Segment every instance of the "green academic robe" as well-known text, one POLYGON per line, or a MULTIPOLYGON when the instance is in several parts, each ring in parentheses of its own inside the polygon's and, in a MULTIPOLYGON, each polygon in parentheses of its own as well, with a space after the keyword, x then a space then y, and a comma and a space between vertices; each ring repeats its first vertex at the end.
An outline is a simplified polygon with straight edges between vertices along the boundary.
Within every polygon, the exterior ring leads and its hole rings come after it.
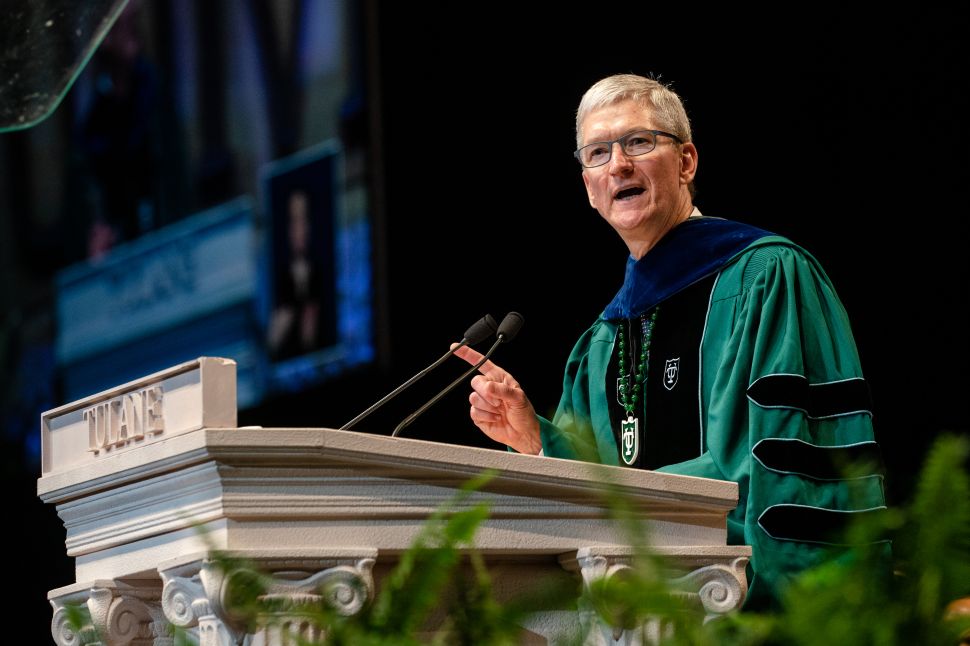
MULTIPOLYGON (((658 467, 658 471, 732 481, 739 485, 739 505, 727 517, 728 543, 752 546, 748 601, 754 606, 775 601, 788 578, 830 556, 833 545, 844 541, 837 531, 850 518, 884 509, 884 495, 867 389, 846 311, 822 268, 812 256, 788 240, 768 233, 699 271, 709 279, 694 383, 699 413, 696 428, 643 428, 655 442, 684 442, 683 434, 697 435, 693 457, 658 467), (848 475, 843 467, 861 460, 870 461, 871 469, 848 475)), ((540 419, 544 455, 593 461, 620 466, 615 415, 610 417, 613 378, 607 378, 620 320, 615 309, 602 315, 579 339, 567 361, 562 399, 552 420, 540 419)), ((675 298, 683 289, 679 284, 640 305, 646 312, 675 298)), ((663 379, 664 362, 652 356, 649 379, 663 379)), ((664 322, 662 309, 657 324, 658 335, 664 322)), ((650 390, 645 407, 651 410, 650 390)), ((633 319, 635 307, 626 313, 633 319)))

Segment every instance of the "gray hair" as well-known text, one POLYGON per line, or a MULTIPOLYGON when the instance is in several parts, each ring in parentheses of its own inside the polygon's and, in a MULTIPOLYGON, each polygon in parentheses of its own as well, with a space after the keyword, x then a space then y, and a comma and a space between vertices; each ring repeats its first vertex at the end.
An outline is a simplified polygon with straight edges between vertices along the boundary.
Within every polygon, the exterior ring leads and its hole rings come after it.
POLYGON ((679 96, 667 86, 654 79, 632 74, 617 74, 602 79, 589 88, 583 96, 576 114, 576 133, 577 147, 582 146, 582 124, 590 112, 625 100, 633 100, 642 107, 650 109, 656 122, 656 127, 676 135, 684 142, 691 142, 691 128, 684 106, 679 96))

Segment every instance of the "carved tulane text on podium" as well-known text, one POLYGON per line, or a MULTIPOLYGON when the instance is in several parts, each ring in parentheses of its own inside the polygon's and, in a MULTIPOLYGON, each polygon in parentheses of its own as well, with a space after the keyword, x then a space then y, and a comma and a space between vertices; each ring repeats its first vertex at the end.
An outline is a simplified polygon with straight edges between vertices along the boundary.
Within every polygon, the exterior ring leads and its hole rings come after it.
POLYGON ((82 411, 82 418, 88 423, 89 451, 96 454, 102 451, 125 446, 131 442, 142 440, 146 434, 158 434, 164 430, 163 401, 163 388, 159 385, 144 388, 118 396, 108 401, 94 405, 82 411))
POLYGON ((152 374, 44 413, 41 417, 42 453, 42 472, 44 476, 62 474, 91 465, 117 454, 167 438, 203 428, 231 428, 236 426, 236 363, 230 359, 202 357, 152 374))

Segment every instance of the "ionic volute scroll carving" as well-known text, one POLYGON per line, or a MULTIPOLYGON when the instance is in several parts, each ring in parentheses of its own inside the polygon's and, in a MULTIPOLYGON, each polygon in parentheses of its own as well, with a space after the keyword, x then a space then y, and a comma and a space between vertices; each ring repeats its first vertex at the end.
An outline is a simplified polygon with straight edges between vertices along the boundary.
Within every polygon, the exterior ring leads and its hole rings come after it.
POLYGON ((296 606, 303 605, 325 605, 341 616, 352 616, 361 611, 374 595, 374 585, 372 570, 375 560, 371 558, 361 558, 353 564, 336 565, 299 579, 290 579, 286 573, 278 572, 272 579, 261 599, 265 602, 296 606))
POLYGON ((59 646, 103 646, 101 634, 93 622, 90 611, 86 603, 89 591, 85 591, 64 597, 50 600, 54 610, 51 626, 51 631, 54 642, 59 646))
POLYGON ((326 607, 342 616, 350 616, 359 612, 374 596, 373 558, 356 559, 313 572, 320 565, 333 563, 333 559, 296 562, 257 558, 251 563, 229 559, 203 560, 162 573, 165 584, 162 596, 162 607, 172 624, 197 636, 200 646, 232 646, 241 642, 246 635, 262 631, 268 643, 284 643, 295 635, 308 640, 321 639, 327 627, 308 623, 306 609, 326 607))
MULTIPOLYGON (((313 609, 327 609, 341 616, 352 616, 361 611, 374 597, 374 583, 372 573, 374 558, 360 558, 347 563, 331 564, 335 562, 267 563, 273 571, 264 581, 256 601, 262 611, 256 622, 266 631, 267 643, 289 643, 295 636, 308 641, 320 640, 326 635, 327 626, 314 623, 308 616, 313 616, 313 609), (314 572, 321 565, 331 565, 314 572)), ((234 585, 247 582, 246 577, 232 574, 223 582, 222 602, 225 603, 226 595, 233 594, 234 585)))
POLYGON ((746 565, 749 559, 745 557, 739 557, 726 564, 714 564, 702 567, 671 581, 672 586, 687 596, 696 597, 702 605, 706 614, 705 622, 716 617, 740 608, 744 601, 747 591, 746 565))
POLYGON ((631 556, 626 556, 593 554, 587 550, 581 550, 576 559, 583 580, 585 593, 580 601, 579 612, 580 625, 585 638, 582 646, 639 646, 658 642, 665 626, 657 619, 637 620, 633 617, 624 615, 621 609, 604 607, 598 600, 595 590, 598 582, 605 582, 634 575, 631 556))
MULTIPOLYGON (((585 549, 578 552, 574 561, 582 576, 586 593, 580 607, 580 622, 586 636, 583 646, 637 646, 657 643, 672 633, 672 625, 661 617, 636 617, 626 613, 621 602, 615 607, 616 598, 609 602, 596 595, 597 583, 637 576, 632 565, 632 554, 604 554, 585 549)), ((666 588, 686 606, 702 610, 706 621, 740 608, 744 600, 747 588, 745 569, 748 557, 738 557, 727 563, 717 563, 699 568, 676 578, 669 572, 666 588)))
POLYGON ((177 629, 181 629, 194 636, 199 646, 235 646, 240 643, 244 635, 243 631, 237 630, 226 618, 217 613, 218 604, 213 602, 213 592, 217 593, 221 588, 218 578, 213 581, 214 576, 218 577, 218 571, 205 576, 202 574, 204 566, 201 560, 171 570, 159 571, 164 583, 161 600, 161 606, 167 620, 177 629))
POLYGON ((55 610, 52 622, 52 635, 56 644, 61 646, 170 646, 172 642, 159 607, 159 590, 157 586, 151 585, 140 587, 127 583, 99 582, 105 584, 79 591, 52 601, 55 610))

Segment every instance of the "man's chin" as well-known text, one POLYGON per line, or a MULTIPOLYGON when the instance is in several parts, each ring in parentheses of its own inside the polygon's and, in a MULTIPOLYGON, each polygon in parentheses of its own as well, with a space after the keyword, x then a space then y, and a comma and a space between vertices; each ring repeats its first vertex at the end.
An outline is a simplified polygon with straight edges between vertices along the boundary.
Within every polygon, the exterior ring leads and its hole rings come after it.
POLYGON ((608 220, 613 227, 618 230, 628 230, 635 229, 644 225, 650 218, 649 213, 642 208, 634 208, 630 207, 618 209, 615 206, 609 215, 608 220))

